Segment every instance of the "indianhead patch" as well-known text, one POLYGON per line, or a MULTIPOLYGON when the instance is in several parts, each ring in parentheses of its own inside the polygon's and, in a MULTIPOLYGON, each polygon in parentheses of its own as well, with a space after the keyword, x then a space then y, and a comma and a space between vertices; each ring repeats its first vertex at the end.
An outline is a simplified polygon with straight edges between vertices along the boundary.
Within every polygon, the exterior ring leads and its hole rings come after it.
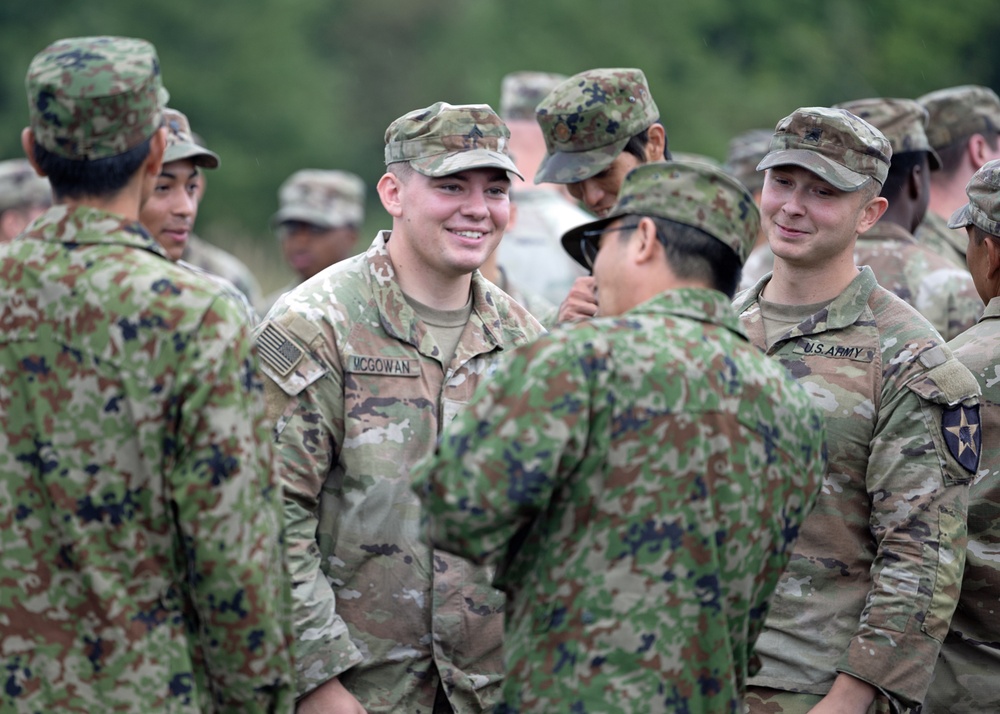
POLYGON ((968 407, 960 405, 953 408, 944 410, 942 418, 942 430, 947 448, 960 465, 972 474, 977 473, 979 467, 982 437, 980 427, 979 406, 968 407))

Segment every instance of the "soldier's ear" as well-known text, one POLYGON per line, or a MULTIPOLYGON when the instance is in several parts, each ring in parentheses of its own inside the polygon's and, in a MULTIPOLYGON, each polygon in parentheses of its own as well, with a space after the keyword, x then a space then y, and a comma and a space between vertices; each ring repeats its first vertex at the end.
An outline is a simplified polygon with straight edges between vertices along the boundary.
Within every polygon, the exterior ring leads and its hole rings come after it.
POLYGON ((646 147, 646 162, 663 161, 666 148, 666 133, 662 124, 655 123, 648 128, 648 141, 646 147))
POLYGON ((46 176, 45 172, 41 169, 37 162, 34 151, 35 145, 35 136, 31 127, 25 127, 21 134, 21 145, 27 159, 34 170, 39 176, 44 177, 46 176))
POLYGON ((404 185, 401 178, 391 172, 386 172, 378 182, 376 188, 381 202, 386 211, 395 218, 402 217, 402 193, 404 189, 404 185))

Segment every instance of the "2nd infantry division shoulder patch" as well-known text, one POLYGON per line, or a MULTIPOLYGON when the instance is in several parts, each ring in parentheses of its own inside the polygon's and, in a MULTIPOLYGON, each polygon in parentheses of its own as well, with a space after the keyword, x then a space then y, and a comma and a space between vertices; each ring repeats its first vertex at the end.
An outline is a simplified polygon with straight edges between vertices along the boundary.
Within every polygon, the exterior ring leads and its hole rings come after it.
POLYGON ((978 472, 982 440, 979 413, 979 406, 968 407, 959 405, 953 408, 945 409, 942 416, 942 429, 946 445, 954 458, 968 471, 973 474, 978 472))

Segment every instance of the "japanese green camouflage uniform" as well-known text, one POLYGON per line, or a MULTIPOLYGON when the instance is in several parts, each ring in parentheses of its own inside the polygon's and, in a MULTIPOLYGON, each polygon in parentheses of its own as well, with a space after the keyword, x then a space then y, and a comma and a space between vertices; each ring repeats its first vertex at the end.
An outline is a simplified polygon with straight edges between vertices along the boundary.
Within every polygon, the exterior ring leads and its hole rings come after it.
POLYGON ((286 520, 297 637, 294 650, 300 694, 336 676, 369 712, 430 712, 440 676, 456 713, 488 711, 500 693, 503 595, 491 587, 491 572, 428 546, 420 527, 420 503, 410 489, 409 466, 431 451, 443 425, 452 418, 504 353, 535 338, 542 330, 536 321, 476 272, 472 279, 472 313, 451 365, 441 365, 438 346, 401 293, 387 251, 388 232, 381 232, 366 253, 331 266, 279 300, 257 332, 268 394, 268 410, 275 423, 276 448, 284 467, 286 520))
POLYGON ((968 272, 968 268, 966 260, 967 238, 964 231, 950 229, 947 225, 947 220, 928 210, 915 233, 915 237, 918 243, 935 254, 945 259, 957 269, 968 272))
POLYGON ((927 714, 953 712, 957 714, 1000 711, 1000 624, 996 618, 1000 607, 1000 462, 1000 382, 996 358, 1000 351, 1000 298, 994 298, 988 305, 980 323, 949 344, 955 355, 976 377, 983 391, 981 403, 982 455, 980 469, 970 489, 968 516, 969 540, 961 596, 939 659, 923 710, 927 714))
POLYGON ((908 303, 927 319, 946 340, 954 338, 975 324, 982 313, 984 306, 968 270, 957 270, 947 259, 920 244, 901 226, 881 220, 867 232, 859 236, 855 250, 855 263, 871 267, 879 284, 908 303))
POLYGON ((185 262, 214 275, 220 276, 228 281, 244 294, 251 305, 256 305, 262 302, 262 291, 256 278, 246 265, 235 256, 195 235, 191 234, 187 245, 181 258, 185 262))
POLYGON ((497 582, 508 591, 504 712, 738 712, 747 674, 757 669, 752 654, 772 590, 789 556, 799 527, 815 498, 825 469, 822 416, 790 376, 747 343, 727 299, 716 291, 688 288, 666 291, 617 318, 601 318, 560 328, 520 351, 493 376, 444 434, 437 456, 414 469, 415 489, 423 489, 434 542, 471 558, 501 563, 497 582))
POLYGON ((142 226, 95 209, 56 206, 39 218, 20 239, 0 247, 0 658, 5 675, 0 710, 22 712, 291 712, 294 699, 289 591, 280 542, 281 511, 264 410, 263 391, 249 335, 235 305, 212 284, 169 261, 142 226))
POLYGON ((871 269, 864 268, 846 289, 826 307, 766 348, 758 295, 770 276, 736 298, 737 310, 752 342, 782 363, 805 386, 827 418, 829 465, 820 498, 804 525, 794 553, 779 584, 757 650, 764 665, 750 685, 824 695, 840 671, 875 685, 898 711, 921 703, 959 595, 965 552, 968 485, 978 466, 980 442, 978 435, 978 385, 924 320, 908 305, 877 284, 871 269))

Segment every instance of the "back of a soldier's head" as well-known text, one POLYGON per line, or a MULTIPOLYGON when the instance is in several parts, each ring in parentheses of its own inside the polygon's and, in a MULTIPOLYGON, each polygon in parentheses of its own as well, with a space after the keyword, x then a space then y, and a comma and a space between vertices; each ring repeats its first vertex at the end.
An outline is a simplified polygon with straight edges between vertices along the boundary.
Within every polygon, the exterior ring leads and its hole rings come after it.
POLYGON ((34 57, 27 72, 25 83, 29 108, 29 126, 23 138, 25 149, 48 176, 56 197, 104 196, 116 193, 130 181, 150 153, 150 141, 163 124, 162 109, 167 97, 161 81, 159 63, 154 47, 144 40, 118 37, 84 37, 59 40, 47 47, 34 57))
POLYGON ((1000 97, 990 88, 974 85, 963 85, 933 91, 918 98, 918 102, 928 111, 927 135, 930 145, 940 156, 942 167, 942 181, 953 177, 969 180, 964 176, 958 177, 957 173, 963 165, 962 157, 969 147, 970 141, 978 137, 987 160, 1000 157, 1000 97))
POLYGON ((48 181, 37 174, 26 159, 15 159, 0 162, 0 243, 16 237, 36 217, 51 205, 51 189, 48 181))

